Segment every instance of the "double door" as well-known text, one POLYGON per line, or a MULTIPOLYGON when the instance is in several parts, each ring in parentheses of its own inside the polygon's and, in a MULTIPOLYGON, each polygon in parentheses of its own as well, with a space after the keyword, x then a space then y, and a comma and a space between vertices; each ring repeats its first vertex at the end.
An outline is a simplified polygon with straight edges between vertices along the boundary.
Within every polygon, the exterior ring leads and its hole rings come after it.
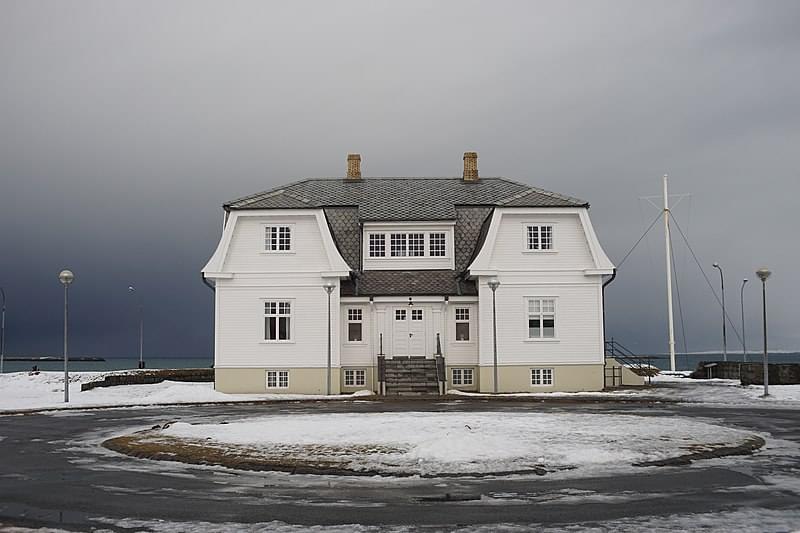
POLYGON ((392 308, 392 315, 393 351, 392 355, 397 356, 426 356, 426 326, 428 310, 422 307, 406 306, 392 308))

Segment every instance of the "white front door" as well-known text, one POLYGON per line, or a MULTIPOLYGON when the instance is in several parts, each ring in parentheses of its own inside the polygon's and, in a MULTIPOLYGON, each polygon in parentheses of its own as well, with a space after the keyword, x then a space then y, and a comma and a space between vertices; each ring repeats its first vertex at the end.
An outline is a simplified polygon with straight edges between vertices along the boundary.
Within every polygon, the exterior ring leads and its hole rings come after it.
POLYGON ((426 329, 425 327, 427 310, 421 307, 406 306, 393 309, 393 351, 392 355, 403 356, 422 356, 426 355, 426 348, 425 344, 426 334, 426 329))

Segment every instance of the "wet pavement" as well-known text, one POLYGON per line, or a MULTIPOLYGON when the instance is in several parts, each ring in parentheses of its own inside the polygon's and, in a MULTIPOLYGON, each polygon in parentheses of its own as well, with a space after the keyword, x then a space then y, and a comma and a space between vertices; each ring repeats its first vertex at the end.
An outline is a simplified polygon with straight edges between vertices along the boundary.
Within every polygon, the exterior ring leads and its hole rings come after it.
POLYGON ((717 408, 680 404, 504 402, 494 401, 414 401, 388 402, 361 400, 349 402, 306 402, 248 405, 215 405, 70 411, 0 417, 0 523, 80 530, 101 527, 129 532, 119 521, 126 519, 247 524, 277 521, 294 524, 424 525, 434 527, 499 523, 559 525, 580 524, 584 526, 620 518, 731 511, 746 508, 800 510, 800 411, 787 409, 717 408), (624 468, 617 475, 589 478, 518 476, 503 478, 401 479, 298 475, 273 472, 244 472, 132 458, 103 449, 100 444, 104 439, 176 420, 187 422, 218 422, 256 415, 334 412, 383 412, 388 411, 467 411, 532 412, 564 412, 634 414, 651 417, 683 416, 766 434, 767 446, 754 455, 699 461, 688 467, 624 468))

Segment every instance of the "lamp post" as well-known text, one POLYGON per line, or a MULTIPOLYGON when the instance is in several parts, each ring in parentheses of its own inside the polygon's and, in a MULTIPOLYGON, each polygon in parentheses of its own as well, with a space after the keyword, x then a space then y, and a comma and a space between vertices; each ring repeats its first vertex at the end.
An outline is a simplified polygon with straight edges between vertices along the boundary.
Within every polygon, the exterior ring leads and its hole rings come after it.
POLYGON ((725 296, 723 271, 718 262, 713 263, 713 267, 719 270, 721 286, 722 300, 722 322, 723 344, 723 360, 727 362, 727 347, 726 324, 725 296))
POLYGON ((6 298, 4 290, 1 286, 0 288, 0 295, 2 298, 2 307, 0 311, 0 374, 4 373, 3 372, 4 361, 5 351, 5 322, 6 302, 6 298))
POLYGON ((749 279, 745 278, 742 281, 740 292, 741 314, 742 336, 742 344, 743 362, 747 362, 746 334, 745 327, 745 319, 743 299, 743 294, 744 288, 749 279))
POLYGON ((69 270, 62 270, 59 274, 58 278, 64 287, 64 342, 63 346, 64 368, 64 399, 65 403, 69 403, 69 385, 68 362, 68 291, 70 286, 74 280, 74 274, 69 270))
POLYGON ((327 330, 327 383, 326 394, 331 395, 331 361, 332 357, 331 342, 331 295, 336 286, 336 284, 331 281, 327 281, 323 286, 328 296, 328 316, 327 321, 328 325, 327 330))
POLYGON ((769 397, 768 388, 769 377, 768 360, 767 335, 767 321, 766 298, 766 280, 771 276, 771 271, 765 267, 761 267, 756 272, 757 275, 762 282, 762 305, 763 327, 763 360, 764 392, 763 397, 769 397))
POLYGON ((130 285, 127 290, 132 294, 136 294, 138 298, 139 324, 139 356, 138 369, 145 369, 145 364, 143 358, 143 306, 141 296, 137 293, 134 286, 130 285))
POLYGON ((496 278, 492 278, 488 281, 488 285, 492 292, 492 304, 493 326, 493 392, 498 393, 498 369, 497 346, 497 332, 496 309, 496 291, 500 284, 499 280, 496 278))

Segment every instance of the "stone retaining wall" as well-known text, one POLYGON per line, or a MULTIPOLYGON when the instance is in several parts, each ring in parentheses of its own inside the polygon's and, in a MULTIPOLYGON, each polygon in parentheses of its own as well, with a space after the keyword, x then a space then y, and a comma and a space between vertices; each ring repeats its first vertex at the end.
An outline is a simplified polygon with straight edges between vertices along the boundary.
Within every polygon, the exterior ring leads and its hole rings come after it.
POLYGON ((153 384, 165 381, 194 382, 214 382, 214 369, 210 368, 199 368, 197 369, 153 369, 149 370, 133 371, 117 374, 111 374, 104 376, 104 379, 85 383, 81 385, 81 390, 84 391, 99 387, 106 387, 122 385, 145 384, 153 384))
MULTIPOLYGON (((763 364, 759 362, 746 363, 729 361, 704 361, 699 363, 697 368, 689 377, 696 379, 707 379, 711 378, 728 379, 740 379, 742 385, 763 385, 763 364), (715 365, 707 368, 711 364, 715 365)), ((769 384, 776 385, 800 384, 800 364, 794 363, 779 363, 777 364, 768 364, 769 384)))

